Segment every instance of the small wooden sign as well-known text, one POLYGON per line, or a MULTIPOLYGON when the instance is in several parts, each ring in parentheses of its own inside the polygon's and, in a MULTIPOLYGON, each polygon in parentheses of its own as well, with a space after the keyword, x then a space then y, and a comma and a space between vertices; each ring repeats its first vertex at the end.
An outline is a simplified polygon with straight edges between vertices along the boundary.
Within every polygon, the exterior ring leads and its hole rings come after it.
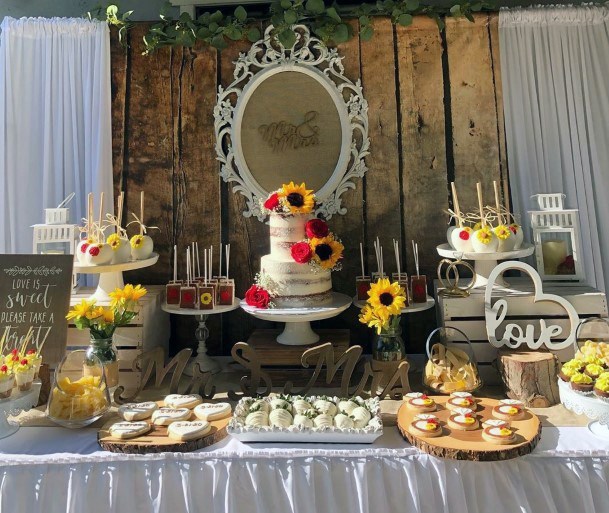
POLYGON ((60 361, 65 352, 68 322, 65 317, 68 312, 72 282, 73 255, 8 255, 0 255, 0 337, 8 327, 5 350, 20 347, 30 327, 33 328, 32 342, 28 347, 39 347, 44 344, 42 352, 44 362, 52 365, 60 361))

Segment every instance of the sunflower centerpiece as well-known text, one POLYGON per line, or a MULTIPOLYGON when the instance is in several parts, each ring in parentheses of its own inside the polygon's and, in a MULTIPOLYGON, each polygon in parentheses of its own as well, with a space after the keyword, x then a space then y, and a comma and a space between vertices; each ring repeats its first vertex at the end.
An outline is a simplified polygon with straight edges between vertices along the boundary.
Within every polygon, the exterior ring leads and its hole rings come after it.
POLYGON ((405 349, 401 334, 400 322, 402 309, 406 302, 406 292, 397 281, 392 283, 388 278, 382 278, 372 284, 368 293, 368 299, 359 316, 359 321, 371 328, 375 328, 378 335, 372 350, 374 360, 383 361, 399 361, 405 359, 405 349))
MULTIPOLYGON (((83 300, 69 311, 66 318, 74 323, 77 328, 82 330, 89 329, 90 343, 85 356, 93 363, 95 355, 103 364, 106 376, 107 387, 112 388, 118 385, 118 359, 113 343, 113 336, 117 328, 129 324, 139 311, 139 300, 148 292, 140 285, 135 286, 128 284, 121 289, 117 289, 110 294, 111 302, 109 306, 97 306, 95 300, 83 300)), ((83 371, 87 376, 87 367, 83 371)), ((91 365, 91 369, 95 369, 95 365, 91 365)))

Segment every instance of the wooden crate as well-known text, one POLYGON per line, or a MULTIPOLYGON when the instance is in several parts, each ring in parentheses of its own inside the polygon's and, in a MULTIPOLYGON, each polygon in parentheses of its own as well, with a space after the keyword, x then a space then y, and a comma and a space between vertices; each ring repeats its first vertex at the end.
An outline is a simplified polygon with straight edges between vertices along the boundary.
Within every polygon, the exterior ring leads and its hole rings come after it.
MULTIPOLYGON (((438 325, 457 328, 464 332, 471 339, 481 376, 486 384, 500 384, 500 376, 492 364, 497 356, 497 349, 488 342, 484 312, 484 288, 474 289, 468 298, 446 298, 438 294, 439 284, 435 281, 435 292, 438 299, 436 309, 438 325)), ((527 278, 509 277, 510 287, 496 291, 492 298, 504 298, 508 306, 508 316, 498 329, 497 333, 502 333, 504 327, 508 322, 523 326, 541 318, 551 319, 551 323, 563 327, 563 333, 569 329, 568 315, 559 305, 549 302, 535 303, 533 299, 533 283, 527 278)), ((544 292, 561 296, 571 302, 581 319, 598 316, 608 317, 607 303, 605 294, 591 287, 583 285, 544 283, 544 292)), ((449 344, 467 351, 466 344, 458 333, 453 338, 449 338, 449 344)), ((562 362, 572 358, 574 351, 573 347, 555 352, 562 362)), ((534 322, 535 328, 535 337, 539 335, 539 324, 534 322)))
MULTIPOLYGON (((170 334, 170 328, 169 315, 160 308, 164 300, 165 286, 146 286, 148 293, 141 300, 141 309, 128 326, 117 329, 114 338, 114 342, 118 351, 119 365, 119 384, 128 389, 136 389, 139 385, 141 376, 139 371, 131 370, 134 359, 143 352, 161 346, 167 351, 170 334)), ((68 325, 67 351, 84 348, 89 345, 89 336, 88 331, 79 330, 72 324, 68 325)), ((77 304, 83 299, 87 299, 92 293, 94 289, 82 288, 71 297, 71 305, 77 304)), ((107 303, 98 302, 98 306, 107 306, 107 303)))

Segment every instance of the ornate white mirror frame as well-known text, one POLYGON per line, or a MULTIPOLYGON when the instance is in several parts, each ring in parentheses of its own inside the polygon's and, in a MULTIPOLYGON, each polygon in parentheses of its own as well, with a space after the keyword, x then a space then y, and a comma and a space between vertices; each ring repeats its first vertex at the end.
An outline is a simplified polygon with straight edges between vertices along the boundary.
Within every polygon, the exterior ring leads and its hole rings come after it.
POLYGON ((254 91, 266 80, 281 72, 289 71, 302 73, 318 82, 329 95, 337 109, 341 128, 341 146, 337 163, 330 177, 323 186, 316 191, 318 207, 315 213, 329 219, 334 213, 343 215, 348 211, 342 204, 341 195, 356 186, 352 179, 363 177, 367 169, 364 159, 369 152, 368 123, 368 104, 364 98, 360 80, 354 83, 344 76, 344 65, 336 49, 328 48, 318 39, 312 36, 306 26, 297 24, 294 28, 297 36, 295 44, 287 50, 271 35, 272 25, 266 29, 263 39, 253 44, 248 53, 241 53, 235 63, 234 80, 226 89, 219 87, 214 113, 217 159, 221 162, 220 175, 226 183, 234 182, 233 191, 241 193, 246 199, 245 217, 254 216, 263 221, 267 215, 261 210, 261 204, 271 191, 265 190, 256 180, 246 163, 241 138, 241 126, 246 106, 254 91))

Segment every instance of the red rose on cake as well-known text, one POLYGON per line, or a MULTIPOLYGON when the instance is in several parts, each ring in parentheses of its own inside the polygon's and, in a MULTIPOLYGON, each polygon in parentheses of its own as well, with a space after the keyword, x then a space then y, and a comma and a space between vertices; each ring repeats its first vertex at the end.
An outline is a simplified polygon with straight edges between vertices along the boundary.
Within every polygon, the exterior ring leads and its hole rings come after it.
POLYGON ((267 308, 269 304, 270 300, 270 296, 268 292, 263 288, 257 285, 253 285, 245 292, 245 299, 247 304, 254 307, 259 308, 267 308))
POLYGON ((305 230, 306 234, 309 239, 316 238, 323 238, 329 235, 329 229, 327 223, 320 219, 316 218, 308 221, 305 226, 305 230))
POLYGON ((264 208, 265 208, 272 211, 276 209, 279 205, 279 202, 278 193, 274 193, 269 196, 269 197, 264 203, 264 208))
POLYGON ((308 263, 311 259, 313 254, 310 246, 308 242, 299 242, 291 246, 291 254, 295 262, 302 264, 308 263))

